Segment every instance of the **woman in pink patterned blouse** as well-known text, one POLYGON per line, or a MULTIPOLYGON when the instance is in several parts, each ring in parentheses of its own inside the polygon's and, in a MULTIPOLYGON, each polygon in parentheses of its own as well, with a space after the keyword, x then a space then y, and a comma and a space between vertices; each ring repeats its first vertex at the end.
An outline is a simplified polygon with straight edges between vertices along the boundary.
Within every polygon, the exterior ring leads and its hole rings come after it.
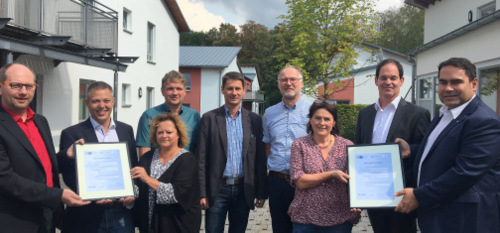
POLYGON ((347 180, 349 176, 345 173, 347 169, 346 146, 354 143, 339 136, 337 109, 331 101, 315 101, 310 108, 308 115, 309 119, 308 130, 309 135, 296 139, 292 144, 290 160, 290 176, 291 182, 296 188, 294 199, 288 211, 293 223, 293 232, 351 232, 353 225, 360 221, 360 210, 351 210, 348 203, 347 180))

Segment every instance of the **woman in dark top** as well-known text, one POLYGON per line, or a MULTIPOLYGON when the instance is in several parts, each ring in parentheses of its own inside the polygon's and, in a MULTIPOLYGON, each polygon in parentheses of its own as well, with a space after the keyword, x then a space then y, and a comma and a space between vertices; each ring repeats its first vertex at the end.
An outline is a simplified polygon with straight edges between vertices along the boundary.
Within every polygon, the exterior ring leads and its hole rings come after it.
POLYGON ((139 228, 141 233, 150 232, 158 233, 167 232, 180 232, 184 233, 199 232, 201 219, 201 211, 199 200, 200 195, 198 177, 198 167, 197 162, 192 153, 182 149, 189 141, 185 125, 179 116, 171 113, 165 113, 156 117, 150 122, 151 128, 150 141, 157 147, 143 155, 139 161, 139 165, 131 170, 132 178, 136 180, 138 191, 138 197, 134 205, 135 223, 139 228))

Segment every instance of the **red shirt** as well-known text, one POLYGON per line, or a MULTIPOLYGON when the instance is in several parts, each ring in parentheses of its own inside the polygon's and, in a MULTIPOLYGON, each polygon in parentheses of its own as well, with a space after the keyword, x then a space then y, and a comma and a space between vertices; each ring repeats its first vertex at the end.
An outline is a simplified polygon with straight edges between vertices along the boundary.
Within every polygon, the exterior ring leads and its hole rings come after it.
POLYGON ((27 117, 25 122, 23 122, 23 119, 15 113, 9 109, 5 107, 2 102, 3 108, 9 113, 18 124, 25 134, 34 148, 43 166, 46 176, 46 183, 48 187, 53 187, 53 183, 52 164, 44 141, 38 129, 38 128, 34 122, 35 113, 28 106, 27 111, 27 117))

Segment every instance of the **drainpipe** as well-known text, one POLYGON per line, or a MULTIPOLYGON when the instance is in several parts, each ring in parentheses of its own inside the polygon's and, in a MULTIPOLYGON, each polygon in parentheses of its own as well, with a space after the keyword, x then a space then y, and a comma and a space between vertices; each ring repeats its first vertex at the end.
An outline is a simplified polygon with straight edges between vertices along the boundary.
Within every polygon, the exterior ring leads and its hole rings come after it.
MULTIPOLYGON (((219 67, 219 73, 218 88, 221 88, 222 73, 222 69, 223 68, 219 67)), ((221 95, 219 92, 218 97, 218 101, 219 105, 218 107, 222 106, 221 103, 221 95)))
POLYGON ((117 116, 118 112, 117 111, 117 106, 118 100, 117 102, 118 90, 118 71, 116 70, 114 70, 114 84, 113 95, 115 98, 115 102, 113 108, 113 119, 116 123, 117 119, 118 121, 117 116))
POLYGON ((412 65, 412 84, 411 89, 413 90, 412 93, 412 100, 411 100, 413 104, 416 104, 416 80, 416 62, 413 56, 411 54, 409 57, 409 61, 412 65))

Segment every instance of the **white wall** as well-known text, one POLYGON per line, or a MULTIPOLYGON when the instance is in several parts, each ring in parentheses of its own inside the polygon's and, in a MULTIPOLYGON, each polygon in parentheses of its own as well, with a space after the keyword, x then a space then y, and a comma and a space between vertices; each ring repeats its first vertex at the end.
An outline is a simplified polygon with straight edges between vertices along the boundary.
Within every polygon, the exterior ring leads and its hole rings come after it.
MULTIPOLYGON (((429 6, 429 8, 425 10, 424 39, 424 43, 426 43, 451 32, 469 23, 468 20, 468 12, 473 11, 473 20, 477 20, 477 8, 493 0, 442 0, 440 1, 435 1, 435 4, 429 6)), ((500 2, 497 0, 497 11, 499 8, 500 2)))
POLYGON ((222 83, 222 76, 224 73, 224 69, 220 70, 216 68, 201 68, 201 76, 200 111, 200 115, 203 115, 204 113, 221 106, 220 102, 224 103, 224 99, 220 92, 220 87, 222 83))
POLYGON ((204 113, 219 107, 223 105, 225 101, 223 96, 221 92, 222 77, 225 73, 234 71, 239 73, 236 56, 227 67, 219 69, 220 68, 201 68, 201 83, 200 106, 200 115, 203 115, 204 113))
MULTIPOLYGON (((118 26, 118 56, 140 56, 134 64, 128 64, 127 72, 118 72, 118 95, 116 96, 118 109, 118 120, 131 125, 136 131, 138 119, 146 108, 146 99, 147 87, 155 87, 154 106, 164 102, 164 98, 161 94, 161 80, 164 74, 172 70, 178 70, 179 62, 179 34, 175 23, 172 18, 168 9, 162 0, 150 1, 146 4, 142 2, 133 0, 105 0, 100 2, 113 9, 119 13, 118 26), (155 45, 155 58, 154 63, 147 62, 147 25, 149 21, 156 26, 155 45), (132 11, 132 33, 123 31, 122 18, 123 6, 132 11), (122 107, 122 83, 131 84, 131 107, 122 107), (138 98, 138 88, 142 88, 143 96, 138 98)), ((79 85, 80 79, 105 81, 113 87, 114 71, 67 62, 63 62, 44 77, 43 113, 48 119, 52 129, 56 147, 59 142, 60 131, 65 128, 78 123, 78 115, 79 85)))
POLYGON ((417 55, 417 75, 423 75, 437 71, 437 68, 440 62, 444 61, 452 57, 466 57, 474 63, 485 61, 500 57, 500 43, 498 43, 500 36, 500 20, 496 21, 445 43, 422 52, 417 55))

